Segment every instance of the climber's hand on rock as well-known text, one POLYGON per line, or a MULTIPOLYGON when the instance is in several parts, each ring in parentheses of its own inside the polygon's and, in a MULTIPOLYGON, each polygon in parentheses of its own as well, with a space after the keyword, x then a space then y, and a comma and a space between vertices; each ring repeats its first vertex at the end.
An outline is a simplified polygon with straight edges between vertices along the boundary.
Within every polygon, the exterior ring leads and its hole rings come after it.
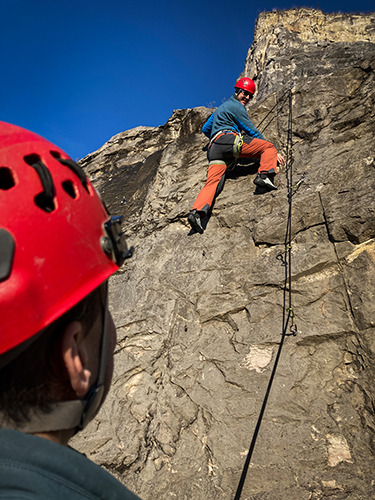
POLYGON ((285 165, 285 161, 284 157, 280 154, 278 152, 277 157, 277 162, 281 165, 285 165))

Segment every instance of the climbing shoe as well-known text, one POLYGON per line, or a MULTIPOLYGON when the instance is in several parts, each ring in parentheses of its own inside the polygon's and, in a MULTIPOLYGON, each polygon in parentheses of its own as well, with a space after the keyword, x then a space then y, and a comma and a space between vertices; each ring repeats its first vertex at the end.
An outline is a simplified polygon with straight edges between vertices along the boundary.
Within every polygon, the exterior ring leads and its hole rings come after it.
POLYGON ((269 190, 276 190, 278 189, 267 175, 268 174, 257 174, 253 182, 257 186, 268 189, 269 190))
POLYGON ((196 210, 192 210, 189 214, 188 217, 188 221, 192 229, 197 232, 201 234, 202 234, 204 230, 201 223, 201 218, 199 214, 198 214, 196 210))

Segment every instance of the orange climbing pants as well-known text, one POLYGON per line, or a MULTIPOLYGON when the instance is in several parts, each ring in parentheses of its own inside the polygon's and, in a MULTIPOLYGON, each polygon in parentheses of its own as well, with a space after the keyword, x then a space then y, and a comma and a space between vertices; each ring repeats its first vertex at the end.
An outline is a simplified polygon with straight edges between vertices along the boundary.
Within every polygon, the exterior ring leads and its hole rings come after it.
POLYGON ((209 165, 207 178, 205 186, 201 190, 196 199, 194 203, 193 208, 200 212, 204 212, 204 215, 207 215, 212 205, 214 199, 216 195, 221 189, 224 182, 224 178, 227 167, 224 161, 216 164, 214 163, 209 165))
MULTIPOLYGON (((208 169, 208 173, 206 183, 200 192, 194 203, 192 208, 200 212, 202 216, 207 215, 212 206, 215 197, 221 190, 223 186, 225 178, 225 173, 229 163, 233 162, 234 158, 233 153, 233 145, 235 134, 225 134, 219 136, 212 144, 208 152, 208 158, 210 162, 208 169)), ((245 135, 243 139, 243 144, 239 156, 243 158, 253 158, 260 159, 260 164, 257 172, 261 173, 276 174, 277 168, 277 150, 273 144, 264 140, 250 137, 245 135)))
POLYGON ((255 158, 260 159, 260 164, 258 170, 259 173, 263 173, 276 174, 277 170, 277 150, 273 144, 267 141, 261 139, 253 138, 249 144, 245 142, 247 136, 245 136, 243 145, 240 153, 240 157, 255 158))

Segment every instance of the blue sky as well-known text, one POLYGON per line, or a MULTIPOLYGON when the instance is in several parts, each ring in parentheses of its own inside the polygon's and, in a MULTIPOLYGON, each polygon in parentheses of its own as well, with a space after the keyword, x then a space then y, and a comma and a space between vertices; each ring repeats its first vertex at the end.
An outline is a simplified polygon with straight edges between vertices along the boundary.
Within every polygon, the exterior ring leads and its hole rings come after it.
POLYGON ((22 126, 42 135, 61 147, 76 160, 101 147, 110 137, 120 132, 140 125, 155 126, 164 124, 175 109, 219 104, 232 93, 234 82, 243 69, 247 52, 252 43, 255 20, 260 12, 301 6, 318 8, 326 12, 369 12, 375 9, 372 0, 358 0, 354 3, 346 0, 322 0, 318 2, 264 1, 257 3, 246 0, 235 2, 228 0, 144 1, 112 0, 1 0, 0 44, 2 67, 0 82, 0 119, 22 126))

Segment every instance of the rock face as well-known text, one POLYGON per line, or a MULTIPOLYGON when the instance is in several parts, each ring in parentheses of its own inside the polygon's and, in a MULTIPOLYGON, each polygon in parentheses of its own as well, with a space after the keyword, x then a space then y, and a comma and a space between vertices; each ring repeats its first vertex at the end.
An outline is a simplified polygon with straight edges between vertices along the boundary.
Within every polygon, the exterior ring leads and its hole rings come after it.
MULTIPOLYGON (((212 109, 176 110, 166 125, 156 128, 142 127, 119 134, 81 162, 113 213, 124 213, 128 239, 136 248, 134 256, 110 281, 111 306, 118 332, 114 385, 99 415, 73 444, 111 472, 144 499, 228 499, 234 496, 279 345, 282 325, 284 268, 276 257, 283 250, 288 208, 285 172, 277 176, 278 191, 254 197, 254 164, 239 165, 228 176, 203 235, 191 234, 185 218, 206 178, 207 159, 203 148, 206 142, 200 130, 212 109)), ((315 10, 302 9, 260 14, 243 74, 255 78, 259 88, 258 98, 247 111, 257 126, 279 99, 264 135, 285 153, 288 124, 288 100, 282 98, 292 82, 293 177, 296 181, 305 173, 306 179, 292 197, 292 298, 298 335, 286 338, 242 495, 242 499, 366 499, 375 497, 375 317, 374 76, 375 64, 374 15, 327 15, 315 10)))

